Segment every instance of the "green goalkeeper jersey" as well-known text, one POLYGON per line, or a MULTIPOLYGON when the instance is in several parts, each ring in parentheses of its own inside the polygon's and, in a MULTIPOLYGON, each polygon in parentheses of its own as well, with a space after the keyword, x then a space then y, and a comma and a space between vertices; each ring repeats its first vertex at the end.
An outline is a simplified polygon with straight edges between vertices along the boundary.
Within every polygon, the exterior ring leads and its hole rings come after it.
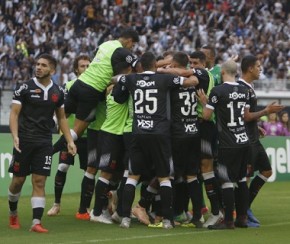
POLYGON ((102 125, 105 120, 106 116, 106 102, 104 101, 102 101, 98 103, 96 109, 96 119, 92 122, 89 124, 88 128, 94 130, 100 130, 102 125))
POLYGON ((113 75, 113 71, 112 56, 115 50, 122 47, 122 45, 119 40, 115 40, 111 41, 108 41, 101 44, 94 58, 85 72, 82 73, 79 77, 80 80, 86 84, 101 92, 105 90, 113 75))
POLYGON ((220 85, 221 83, 221 69, 219 65, 215 65, 214 67, 209 70, 212 75, 214 79, 214 86, 220 85))
POLYGON ((107 96, 106 103, 106 118, 101 128, 102 131, 104 131, 117 135, 123 135, 124 128, 128 115, 128 104, 126 103, 120 104, 114 101, 114 97, 110 94, 107 96))

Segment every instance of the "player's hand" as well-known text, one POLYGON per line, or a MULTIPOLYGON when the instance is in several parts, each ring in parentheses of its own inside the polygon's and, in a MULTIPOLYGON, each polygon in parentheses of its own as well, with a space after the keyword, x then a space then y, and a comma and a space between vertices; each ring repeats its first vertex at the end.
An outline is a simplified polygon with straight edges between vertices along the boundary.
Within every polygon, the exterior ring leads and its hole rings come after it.
POLYGON ((286 107, 283 105, 277 104, 276 102, 272 102, 272 103, 266 106, 267 115, 268 114, 275 113, 279 112, 286 107))
POLYGON ((16 138, 13 138, 14 147, 17 151, 21 153, 21 151, 19 147, 19 137, 14 137, 16 138))
POLYGON ((258 126, 258 130, 259 132, 260 138, 262 138, 266 136, 266 132, 262 127, 258 126))
POLYGON ((196 96, 199 102, 204 106, 207 104, 208 100, 208 98, 203 89, 198 89, 197 92, 196 96))
POLYGON ((77 148, 75 144, 73 143, 75 142, 72 142, 67 144, 67 149, 69 153, 73 156, 75 156, 77 152, 77 148))

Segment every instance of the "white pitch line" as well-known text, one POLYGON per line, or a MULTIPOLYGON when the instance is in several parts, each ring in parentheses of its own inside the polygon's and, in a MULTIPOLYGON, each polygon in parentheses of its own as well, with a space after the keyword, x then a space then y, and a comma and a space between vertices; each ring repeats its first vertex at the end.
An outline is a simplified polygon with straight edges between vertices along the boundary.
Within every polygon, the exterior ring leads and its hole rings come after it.
MULTIPOLYGON (((139 236, 134 236, 118 238, 97 239, 96 240, 74 241, 72 241, 57 243, 58 244, 71 244, 90 243, 94 243, 109 242, 113 242, 130 240, 147 239, 163 237, 167 237, 181 235, 195 235, 213 233, 217 231, 209 230, 203 230, 199 232, 194 231, 188 232, 179 232, 165 233, 153 235, 139 236)), ((290 225, 290 222, 282 222, 280 223, 275 223, 266 225, 262 225, 262 227, 260 228, 277 226, 286 225, 290 225)))

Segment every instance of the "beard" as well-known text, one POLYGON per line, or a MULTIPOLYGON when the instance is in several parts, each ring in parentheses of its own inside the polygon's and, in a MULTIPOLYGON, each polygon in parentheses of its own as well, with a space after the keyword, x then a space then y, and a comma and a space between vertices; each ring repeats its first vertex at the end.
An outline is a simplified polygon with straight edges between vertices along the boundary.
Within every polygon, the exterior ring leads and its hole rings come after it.
POLYGON ((35 74, 35 77, 38 79, 45 79, 49 77, 50 77, 50 73, 45 73, 47 74, 39 75, 35 74))

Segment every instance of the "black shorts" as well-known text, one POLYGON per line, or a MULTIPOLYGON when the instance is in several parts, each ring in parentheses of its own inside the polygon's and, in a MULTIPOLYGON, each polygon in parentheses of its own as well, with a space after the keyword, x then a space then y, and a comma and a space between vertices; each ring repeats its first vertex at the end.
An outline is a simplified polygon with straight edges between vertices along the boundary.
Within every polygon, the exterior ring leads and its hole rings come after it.
MULTIPOLYGON (((87 150, 87 138, 85 137, 80 137, 75 143, 77 147, 77 152, 79 159, 80 165, 80 169, 86 170, 87 166, 87 161, 88 157, 87 150)), ((59 154, 59 163, 61 163, 69 165, 74 165, 75 157, 70 154, 66 151, 61 151, 59 154)))
POLYGON ((249 177, 253 176, 254 172, 257 171, 261 172, 265 171, 269 171, 272 170, 271 164, 268 156, 263 146, 260 141, 250 145, 248 164, 251 166, 251 170, 247 173, 249 177))
POLYGON ((98 143, 98 139, 99 131, 91 129, 88 128, 87 131, 87 167, 98 168, 97 157, 98 143))
POLYGON ((129 153, 131 149, 132 142, 132 138, 133 136, 132 132, 127 132, 123 134, 124 147, 125 149, 123 161, 123 165, 125 170, 128 170, 129 158, 129 153))
POLYGON ((212 159, 213 157, 213 148, 212 148, 215 143, 216 139, 216 130, 214 122, 202 120, 200 123, 200 129, 201 147, 201 159, 212 159))
POLYGON ((98 169, 109 173, 120 172, 124 171, 123 159, 124 155, 124 147, 123 136, 121 135, 117 135, 109 133, 104 131, 100 131, 99 134, 98 155, 97 159, 98 163, 98 169))
POLYGON ((247 176, 247 167, 248 157, 249 147, 242 147, 240 148, 227 148, 219 149, 218 152, 218 160, 217 171, 218 177, 221 182, 221 183, 230 182, 237 182, 247 176))
POLYGON ((199 171, 200 161, 200 137, 189 137, 187 138, 172 138, 172 156, 173 160, 175 177, 179 177, 182 176, 184 177, 188 175, 197 175, 199 171))
POLYGON ((13 149, 13 156, 12 161, 9 167, 8 172, 12 173, 16 176, 20 177, 30 175, 31 173, 45 176, 49 176, 51 171, 52 157, 52 153, 53 149, 52 146, 52 142, 40 142, 42 143, 36 142, 35 143, 29 142, 24 142, 20 137, 20 143, 19 147, 21 151, 21 153, 13 149))
POLYGON ((97 90, 81 81, 82 80, 76 80, 75 82, 70 89, 67 96, 65 100, 65 112, 68 114, 75 114, 76 118, 83 121, 90 122, 94 121, 96 116, 96 107, 99 101, 103 101, 105 97, 104 92, 97 91, 97 90))
POLYGON ((153 169, 156 177, 169 177, 170 175, 171 148, 169 136, 162 135, 146 134, 134 134, 132 141, 132 145, 130 153, 129 170, 129 175, 141 175, 147 178, 152 178, 151 173, 153 169))

